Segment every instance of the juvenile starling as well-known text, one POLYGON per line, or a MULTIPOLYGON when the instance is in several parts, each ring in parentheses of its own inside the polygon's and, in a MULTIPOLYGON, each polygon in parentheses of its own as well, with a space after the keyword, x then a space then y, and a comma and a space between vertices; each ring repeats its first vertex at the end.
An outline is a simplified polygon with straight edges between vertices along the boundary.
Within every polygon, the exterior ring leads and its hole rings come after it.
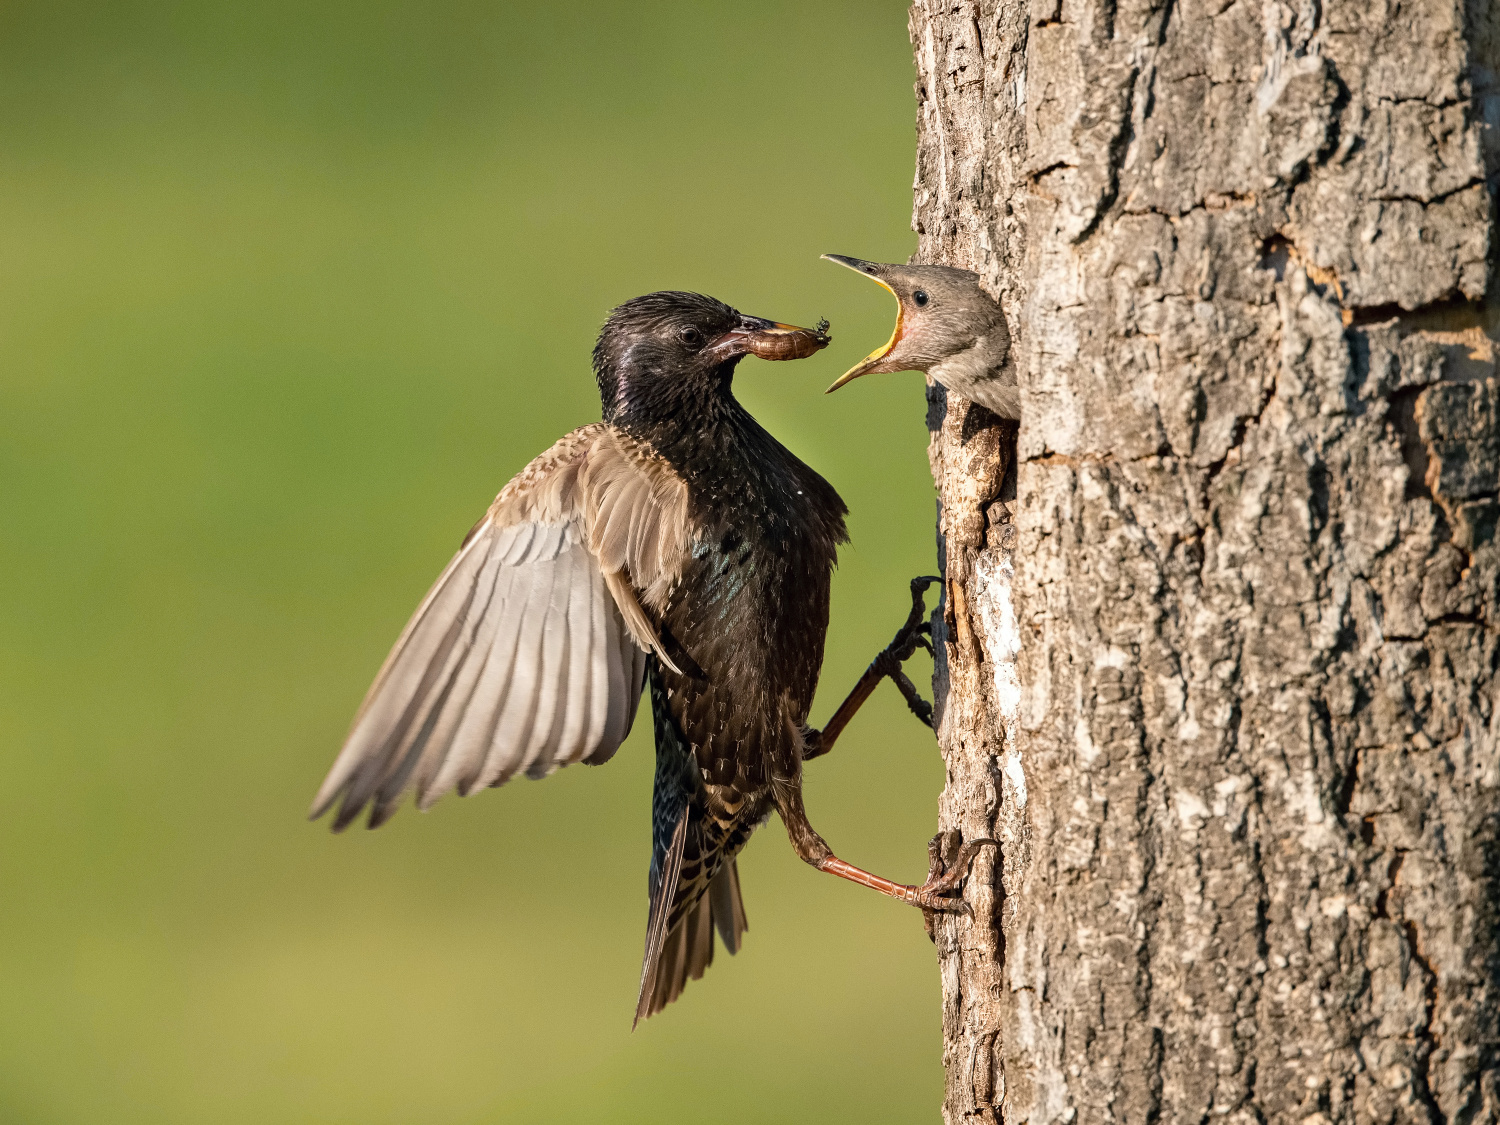
POLYGON ((1020 418, 1019 388, 1014 364, 1007 362, 1011 342, 1001 306, 980 287, 977 273, 945 266, 882 264, 829 253, 825 258, 867 276, 890 291, 898 300, 897 321, 890 340, 838 379, 827 389, 831 392, 863 374, 916 370, 930 374, 936 381, 1007 420, 1020 418))
MULTIPOLYGON (((647 938, 636 1020, 660 1010, 711 963, 714 928, 732 954, 747 928, 734 857, 773 809, 781 815, 797 854, 810 864, 928 909, 964 909, 954 891, 980 842, 972 840, 946 875, 938 862, 921 888, 893 883, 844 864, 809 825, 801 799, 801 761, 825 751, 881 675, 899 676, 899 659, 883 653, 824 733, 806 725, 822 659, 836 547, 846 541, 844 504, 831 486, 759 426, 731 393, 733 371, 743 355, 803 359, 829 343, 825 323, 812 331, 749 317, 705 295, 662 291, 630 301, 610 313, 593 354, 603 421, 575 430, 529 464, 503 489, 419 607, 382 667, 310 812, 315 819, 338 803, 333 829, 342 830, 368 805, 370 828, 387 821, 409 789, 424 809, 453 788, 465 795, 522 773, 539 778, 570 762, 602 763, 615 753, 631 726, 644 681, 649 679, 656 746, 647 938)), ((903 655, 916 644, 908 628, 903 655)))

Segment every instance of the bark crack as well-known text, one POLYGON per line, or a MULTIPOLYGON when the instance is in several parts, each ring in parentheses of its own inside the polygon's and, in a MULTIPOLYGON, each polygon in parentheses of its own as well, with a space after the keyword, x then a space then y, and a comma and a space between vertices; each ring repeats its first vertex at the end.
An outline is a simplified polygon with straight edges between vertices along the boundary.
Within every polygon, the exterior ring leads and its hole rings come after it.
POLYGON ((1434 967, 1423 954, 1419 930, 1414 922, 1403 918, 1401 925, 1412 959, 1423 973, 1423 1001, 1425 1009, 1422 1023, 1413 1032, 1417 1043, 1414 1061, 1414 1077, 1415 1095, 1428 1110, 1432 1119, 1440 1125, 1447 1125, 1447 1117, 1440 1107, 1431 1087, 1430 1067, 1432 1054, 1439 1046, 1439 1039, 1432 1027, 1438 1001, 1438 978, 1434 967))
POLYGON ((1387 203, 1414 203, 1424 208, 1438 205, 1457 195, 1485 185, 1484 177, 1475 177, 1455 187, 1426 197, 1406 194, 1374 195, 1368 197, 1372 202, 1387 203))

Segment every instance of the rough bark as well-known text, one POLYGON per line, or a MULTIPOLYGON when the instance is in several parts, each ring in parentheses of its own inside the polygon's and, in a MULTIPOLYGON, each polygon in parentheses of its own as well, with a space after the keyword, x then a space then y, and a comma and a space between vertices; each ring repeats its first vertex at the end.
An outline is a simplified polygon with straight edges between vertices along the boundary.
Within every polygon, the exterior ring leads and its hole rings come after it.
POLYGON ((966 890, 975 918, 940 918, 947 1121, 1500 1122, 1500 765, 1493 714, 1500 652, 1500 424, 1492 205, 1500 162, 1500 14, 1483 1, 1036 0, 1023 4, 916 2, 910 16, 918 74, 917 260, 973 267, 1007 310, 1024 398, 1020 434, 936 387, 929 406, 945 596, 937 617, 939 736, 948 771, 940 828, 1003 841, 1002 862, 983 855, 966 890))

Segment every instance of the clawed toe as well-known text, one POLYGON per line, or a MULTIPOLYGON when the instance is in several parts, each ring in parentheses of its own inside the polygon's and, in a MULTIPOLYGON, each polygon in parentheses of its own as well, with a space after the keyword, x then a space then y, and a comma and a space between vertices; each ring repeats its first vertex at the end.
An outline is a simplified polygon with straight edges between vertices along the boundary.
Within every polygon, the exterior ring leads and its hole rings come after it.
POLYGON ((935 912, 972 914, 972 910, 960 895, 953 893, 960 889, 980 849, 988 845, 999 846, 996 840, 985 838, 968 841, 961 848, 952 865, 945 868, 942 858, 941 834, 929 842, 929 871, 927 880, 922 886, 911 888, 912 894, 907 900, 922 908, 930 926, 930 913, 935 912))
POLYGON ((929 866, 926 882, 930 883, 943 874, 944 866, 942 858, 943 833, 938 833, 932 837, 928 844, 929 866))

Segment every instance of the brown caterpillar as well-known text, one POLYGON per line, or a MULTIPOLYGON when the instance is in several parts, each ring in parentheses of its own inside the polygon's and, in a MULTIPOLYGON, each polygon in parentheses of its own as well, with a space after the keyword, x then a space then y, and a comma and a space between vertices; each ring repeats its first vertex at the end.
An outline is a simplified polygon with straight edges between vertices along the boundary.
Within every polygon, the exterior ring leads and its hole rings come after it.
POLYGON ((815 328, 810 329, 778 324, 771 329, 756 332, 750 345, 751 353, 763 359, 776 361, 808 358, 831 343, 831 337, 826 333, 830 323, 825 319, 821 319, 815 328))

